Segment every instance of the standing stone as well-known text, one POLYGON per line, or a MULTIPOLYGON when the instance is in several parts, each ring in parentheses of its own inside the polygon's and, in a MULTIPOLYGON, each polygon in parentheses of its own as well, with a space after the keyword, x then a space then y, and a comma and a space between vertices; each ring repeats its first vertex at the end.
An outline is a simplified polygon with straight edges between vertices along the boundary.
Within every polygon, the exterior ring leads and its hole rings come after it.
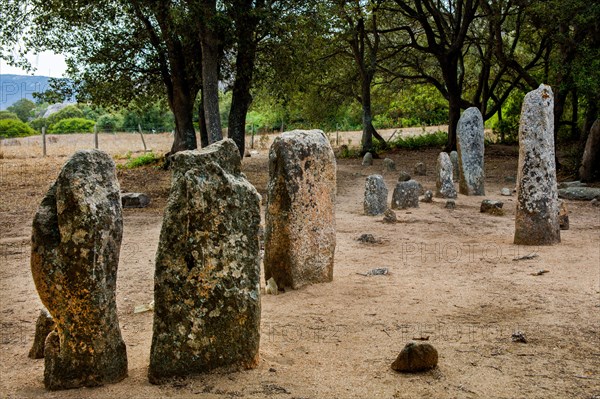
POLYGON ((396 213, 392 210, 388 208, 384 213, 384 217, 382 221, 385 223, 392 224, 397 223, 397 217, 396 213))
POLYGON ((114 163, 109 155, 97 150, 77 151, 62 169, 56 181, 44 198, 33 221, 31 267, 33 277, 39 296, 56 323, 57 330, 48 335, 45 345, 45 361, 44 384, 49 390, 96 386, 119 381, 127 376, 127 363, 126 348, 120 333, 115 296, 116 280, 123 225, 120 191, 114 163))
POLYGON ((456 190, 454 186, 453 177, 453 166, 451 160, 449 156, 446 152, 441 152, 438 157, 437 164, 436 195, 435 193, 436 197, 441 198, 456 198, 457 196, 456 190))
POLYGON ((425 176, 426 174, 426 167, 424 163, 423 162, 419 162, 415 164, 414 171, 414 175, 419 176, 425 176))
POLYGON ((391 172, 396 171, 396 166, 395 162, 391 159, 389 158, 385 158, 383 161, 384 171, 387 172, 391 172))
POLYGON ((391 206, 392 209, 419 208, 419 196, 423 187, 419 183, 414 180, 410 180, 405 182, 398 182, 394 190, 393 195, 391 206))
POLYGON ((558 198, 556 176, 554 140, 553 94, 550 87, 542 84, 538 89, 530 92, 525 96, 521 112, 519 132, 519 143, 520 149, 518 166, 517 189, 517 202, 514 243, 518 245, 551 245, 560 242, 560 231, 558 219, 558 198))
POLYGON ((582 181, 592 181, 600 178, 600 119, 596 119, 590 130, 586 143, 582 159, 582 163, 579 169, 579 175, 582 181))
POLYGON ((241 157, 233 140, 227 139, 215 143, 198 151, 182 151, 173 156, 173 173, 168 203, 165 211, 156 260, 154 295, 155 310, 148 376, 151 383, 161 383, 166 378, 206 372, 218 367, 251 368, 257 364, 260 335, 260 263, 258 235, 260 222, 260 196, 240 171, 241 157))
POLYGON ((365 166, 371 166, 373 163, 373 157, 372 153, 368 152, 363 156, 362 165, 365 166))
POLYGON ((393 370, 401 372, 414 372, 425 371, 436 367, 438 363, 438 352, 430 343, 420 343, 408 342, 399 354, 391 366, 393 370))
POLYGON ((458 155, 457 151, 451 151, 449 155, 452 163, 453 171, 453 180, 458 182, 460 173, 459 170, 459 166, 458 155))
POLYGON ((282 134, 274 140, 269 153, 269 179, 266 212, 266 225, 264 267, 266 280, 273 277, 279 287, 289 287, 296 289, 309 284, 332 281, 336 238, 335 215, 336 173, 335 156, 324 133, 319 130, 306 131, 296 130, 282 134))
POLYGON ((373 216, 383 214, 387 208, 387 202, 388 190, 385 184, 383 177, 379 175, 372 175, 367 177, 365 185, 364 204, 364 211, 366 215, 373 216))
POLYGON ((447 209, 451 209, 452 210, 456 208, 456 203, 454 199, 448 199, 445 204, 445 208, 447 209))
POLYGON ((55 328, 55 324, 53 318, 45 308, 42 308, 36 322, 34 341, 29 353, 28 357, 32 359, 40 359, 44 357, 45 341, 47 337, 55 328))
POLYGON ((459 193, 466 195, 485 195, 484 182, 484 130, 483 119, 479 109, 472 107, 464 111, 458 123, 457 130, 457 142, 459 166, 459 193))

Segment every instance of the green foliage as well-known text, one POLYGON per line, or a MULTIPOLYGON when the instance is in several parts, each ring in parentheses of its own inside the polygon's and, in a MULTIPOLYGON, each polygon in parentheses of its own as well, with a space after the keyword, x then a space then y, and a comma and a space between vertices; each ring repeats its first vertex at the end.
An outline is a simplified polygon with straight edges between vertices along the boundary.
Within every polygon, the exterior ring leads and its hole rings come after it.
POLYGON ((127 155, 127 161, 124 165, 119 163, 118 168, 123 169, 130 169, 135 168, 146 165, 150 165, 159 163, 161 161, 161 157, 158 156, 151 151, 137 157, 132 157, 130 152, 127 155))
POLYGON ((434 133, 424 133, 420 135, 402 137, 401 134, 389 143, 389 147, 392 149, 398 148, 415 150, 414 149, 437 147, 443 147, 447 143, 448 137, 446 132, 439 131, 434 133))
POLYGON ((0 120, 20 120, 18 116, 14 113, 7 110, 3 110, 1 111, 0 112, 0 120))
POLYGON ((50 115, 47 120, 49 126, 54 124, 60 121, 65 119, 80 118, 84 118, 84 112, 75 105, 70 105, 66 107, 55 113, 50 115))
POLYGON ((360 149, 355 147, 351 147, 348 145, 342 145, 338 154, 337 155, 338 158, 356 158, 360 157, 360 149))
POLYGON ((132 105, 131 107, 121 111, 123 118, 122 128, 126 131, 138 131, 138 124, 145 131, 165 132, 173 130, 175 128, 173 115, 170 111, 164 104, 158 102, 156 103, 152 103, 143 107, 132 105))
POLYGON ((506 144, 513 144, 518 142, 518 134, 521 108, 524 97, 524 92, 514 90, 505 102, 502 108, 502 120, 499 120, 497 114, 493 117, 490 123, 494 132, 499 138, 499 142, 506 144))
POLYGON ((27 123, 29 124, 28 125, 32 127, 34 129, 39 132, 41 132, 42 128, 42 127, 46 126, 46 128, 49 124, 47 118, 37 118, 27 123))
POLYGON ((19 119, 23 122, 27 122, 32 115, 36 107, 35 103, 28 99, 24 98, 17 101, 7 108, 8 111, 12 112, 17 115, 19 119))
POLYGON ((17 118, 15 119, 0 119, 0 137, 6 138, 9 137, 22 137, 36 134, 34 130, 26 124, 17 118))
POLYGON ((48 128, 48 133, 58 134, 71 133, 91 133, 95 125, 95 121, 82 118, 69 118, 65 119, 62 119, 48 128))
POLYGON ((97 118, 97 126, 100 131, 108 131, 113 132, 122 129, 123 125, 123 118, 118 114, 112 114, 106 113, 108 114, 104 114, 97 118))

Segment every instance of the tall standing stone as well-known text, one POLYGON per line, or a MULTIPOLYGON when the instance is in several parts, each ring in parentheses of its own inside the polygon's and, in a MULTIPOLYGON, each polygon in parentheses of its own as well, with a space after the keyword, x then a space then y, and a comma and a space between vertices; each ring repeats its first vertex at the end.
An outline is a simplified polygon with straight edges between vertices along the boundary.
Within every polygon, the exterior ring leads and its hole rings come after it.
POLYGON ((388 191, 383 178, 381 175, 371 175, 367 177, 365 184, 364 205, 364 211, 366 215, 373 216, 383 214, 387 208, 387 201, 388 191))
POLYGON ((556 176, 554 139, 553 94, 549 86, 541 85, 538 89, 528 93, 525 97, 521 111, 519 133, 519 145, 520 149, 518 166, 517 189, 517 202, 514 243, 521 245, 551 245, 560 242, 560 237, 558 199, 556 176))
POLYGON ((269 178, 266 217, 264 266, 266 280, 273 277, 279 287, 290 287, 295 289, 309 284, 327 282, 333 279, 334 254, 336 245, 335 226, 336 160, 328 140, 321 130, 306 131, 296 130, 283 133, 273 141, 269 154, 269 178))
POLYGON ((258 235, 260 220, 260 196, 240 171, 241 159, 236 144, 227 138, 198 151, 182 151, 173 156, 173 173, 168 203, 165 212, 156 259, 154 298, 155 303, 153 333, 148 374, 151 383, 160 383, 166 378, 206 372, 218 367, 251 368, 257 364, 260 335, 260 264, 258 235))
POLYGON ((446 152, 441 152, 438 157, 437 164, 436 194, 436 197, 443 198, 456 198, 457 196, 456 190, 454 186, 453 177, 453 166, 451 160, 449 156, 446 152))
POLYGON ((98 150, 77 151, 62 169, 56 181, 44 198, 33 220, 31 267, 33 278, 42 302, 54 319, 57 330, 50 333, 46 339, 44 356, 45 360, 44 385, 51 390, 97 386, 122 380, 127 376, 127 363, 126 348, 121 336, 117 314, 116 299, 116 280, 123 225, 120 189, 116 175, 115 165, 110 156, 98 150))
POLYGON ((484 182, 484 130, 483 119, 479 109, 472 107, 464 111, 459 120, 457 128, 457 142, 459 165, 459 193, 466 195, 485 195, 484 182))

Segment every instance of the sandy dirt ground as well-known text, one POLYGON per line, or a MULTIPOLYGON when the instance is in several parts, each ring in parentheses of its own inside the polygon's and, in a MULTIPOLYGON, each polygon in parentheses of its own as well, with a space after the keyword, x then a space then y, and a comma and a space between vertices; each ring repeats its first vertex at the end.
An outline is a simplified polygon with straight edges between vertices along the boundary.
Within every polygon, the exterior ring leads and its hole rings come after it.
MULTIPOLYGON (((261 360, 256 369, 232 373, 219 370, 153 387, 146 378, 152 330, 152 312, 133 314, 134 307, 152 301, 154 261, 170 178, 169 172, 148 167, 118 172, 123 191, 144 191, 153 198, 149 208, 124 210, 124 233, 117 283, 117 299, 120 323, 128 351, 129 377, 117 384, 97 388, 49 392, 43 386, 44 361, 27 358, 41 304, 32 280, 29 266, 31 222, 40 201, 72 150, 92 145, 88 136, 61 136, 49 145, 49 157, 40 158, 39 137, 9 141, 0 148, 0 398, 298 398, 600 398, 600 209, 586 202, 566 201, 570 212, 570 230, 561 232, 562 244, 549 247, 523 247, 513 245, 515 197, 500 197, 501 188, 515 186, 504 179, 516 175, 517 147, 490 146, 486 150, 486 198, 504 200, 505 216, 482 215, 478 210, 482 197, 458 196, 456 210, 445 209, 443 200, 397 213, 399 224, 382 224, 382 218, 363 216, 364 179, 370 174, 383 172, 382 160, 376 159, 372 167, 362 167, 359 159, 338 159, 337 242, 333 283, 315 285, 276 296, 262 295, 261 360), (439 350, 439 368, 420 374, 398 374, 389 367, 407 341, 425 338, 439 350), (368 277, 361 274, 378 267, 389 268, 389 275, 368 277), (368 245, 356 240, 362 234, 371 233, 382 242, 368 245), (518 330, 527 335, 528 343, 511 342, 511 334, 518 330), (532 260, 512 260, 530 253, 539 255, 532 260), (549 272, 535 275, 541 269, 549 272)), ((415 177, 428 189, 435 189, 434 168, 438 150, 396 152, 389 154, 400 170, 412 171, 415 163, 422 160, 428 168, 427 176, 415 177)), ((267 179, 267 140, 262 141, 251 158, 244 158, 243 169, 264 198, 267 179)), ((140 149, 139 136, 101 136, 100 145, 115 156, 140 149)), ((149 147, 165 152, 171 142, 167 134, 146 137, 149 147)), ((383 174, 391 195, 399 172, 383 174)), ((343 135, 341 144, 360 139, 343 135)))

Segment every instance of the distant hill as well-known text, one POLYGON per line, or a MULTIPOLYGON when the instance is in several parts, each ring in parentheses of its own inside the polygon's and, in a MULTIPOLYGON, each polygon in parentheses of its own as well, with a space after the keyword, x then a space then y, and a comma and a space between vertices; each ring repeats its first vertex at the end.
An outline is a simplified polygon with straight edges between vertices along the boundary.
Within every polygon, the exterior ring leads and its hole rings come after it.
POLYGON ((46 91, 49 87, 48 83, 50 78, 43 76, 14 75, 10 74, 0 74, 0 110, 4 110, 18 100, 22 98, 26 98, 35 101, 32 95, 33 93, 46 91))

